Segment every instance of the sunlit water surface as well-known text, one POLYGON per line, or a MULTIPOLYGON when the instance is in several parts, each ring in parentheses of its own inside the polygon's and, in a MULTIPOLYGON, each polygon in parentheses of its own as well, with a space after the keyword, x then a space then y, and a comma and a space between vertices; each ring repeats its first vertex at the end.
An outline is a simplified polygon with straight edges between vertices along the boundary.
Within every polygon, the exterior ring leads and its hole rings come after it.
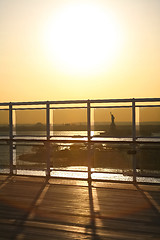
MULTIPOLYGON (((103 180, 126 181, 132 181, 133 177, 130 175, 125 174, 120 170, 113 170, 105 168, 106 169, 102 168, 98 169, 94 168, 95 169, 91 169, 92 173, 91 176, 93 180, 103 180)), ((69 167, 54 169, 50 169, 50 175, 51 177, 76 178, 83 179, 87 179, 88 177, 87 167, 79 166, 75 167, 71 166, 73 167, 69 167)), ((58 140, 65 139, 69 140, 73 139, 77 140, 82 139, 87 141, 87 132, 85 131, 54 131, 56 132, 51 131, 50 136, 51 134, 51 140, 57 139, 58 140)), ((15 139, 17 138, 22 139, 20 138, 34 139, 38 140, 39 139, 46 139, 45 134, 46 132, 42 131, 38 132, 32 132, 21 132, 21 134, 16 135, 16 131, 14 134, 15 134, 15 139)), ((91 131, 92 140, 97 140, 100 142, 106 140, 113 141, 129 141, 133 139, 131 138, 111 138, 100 136, 101 131, 91 131)), ((23 175, 42 176, 46 176, 46 169, 42 170, 24 170, 16 169, 15 171, 14 169, 14 174, 23 175)), ((137 176, 137 182, 141 182, 160 183, 160 177, 155 178, 151 177, 141 177, 137 176)), ((0 168, 0 173, 4 173, 8 174, 10 169, 6 168, 0 168)), ((16 166, 16 151, 14 148, 14 162, 16 166)), ((0 157, 4 159, 6 158, 8 154, 3 152, 3 156, 0 157)), ((155 138, 157 139, 149 139, 153 141, 155 141, 153 140, 159 141, 160 139, 155 138)), ((144 141, 150 140, 148 139, 138 139, 144 141)))

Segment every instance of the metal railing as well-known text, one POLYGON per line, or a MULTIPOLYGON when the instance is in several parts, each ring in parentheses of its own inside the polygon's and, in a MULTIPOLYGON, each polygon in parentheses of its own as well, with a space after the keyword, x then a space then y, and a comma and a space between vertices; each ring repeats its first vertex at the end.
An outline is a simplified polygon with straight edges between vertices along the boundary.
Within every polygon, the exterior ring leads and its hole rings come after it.
POLYGON ((137 174, 137 160, 136 156, 137 150, 137 146, 142 145, 155 145, 160 144, 160 137, 151 137, 145 136, 145 138, 137 136, 137 109, 144 108, 155 108, 159 109, 160 105, 160 98, 140 98, 134 99, 119 99, 85 100, 57 101, 50 101, 28 102, 20 102, 0 103, 0 111, 7 111, 8 115, 8 135, 4 136, 1 133, 0 140, 0 144, 7 144, 9 147, 9 170, 10 174, 14 174, 14 170, 16 167, 14 161, 14 147, 20 143, 26 144, 31 142, 35 144, 41 144, 45 145, 46 149, 46 176, 50 176, 51 169, 50 158, 50 145, 55 143, 58 144, 83 144, 87 145, 88 159, 87 167, 88 179, 91 180, 93 171, 92 170, 92 161, 93 149, 96 144, 112 144, 112 146, 117 146, 117 144, 126 146, 128 143, 129 149, 127 146, 127 153, 131 155, 132 159, 132 167, 133 181, 136 182, 137 174), (91 113, 92 109, 120 109, 122 108, 131 109, 131 135, 126 137, 118 136, 106 136, 102 135, 96 136, 92 135, 92 115, 91 113), (54 125, 51 121, 51 111, 58 109, 86 109, 86 134, 84 137, 83 135, 76 137, 68 135, 66 136, 54 136, 54 125), (13 132, 15 132, 15 121, 14 112, 24 110, 41 110, 45 110, 45 120, 45 134, 42 136, 19 136, 13 132), (53 136, 51 133, 51 126, 53 126, 53 136))

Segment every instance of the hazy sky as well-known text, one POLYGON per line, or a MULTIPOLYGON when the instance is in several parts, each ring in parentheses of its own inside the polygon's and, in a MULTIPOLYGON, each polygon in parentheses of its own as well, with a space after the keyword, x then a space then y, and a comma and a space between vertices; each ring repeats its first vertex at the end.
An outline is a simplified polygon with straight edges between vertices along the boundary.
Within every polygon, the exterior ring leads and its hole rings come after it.
POLYGON ((0 78, 1 84, 0 97, 0 101, 17 101, 79 99, 151 97, 159 97, 160 81, 160 1, 158 0, 64 0, 0 0, 0 78))

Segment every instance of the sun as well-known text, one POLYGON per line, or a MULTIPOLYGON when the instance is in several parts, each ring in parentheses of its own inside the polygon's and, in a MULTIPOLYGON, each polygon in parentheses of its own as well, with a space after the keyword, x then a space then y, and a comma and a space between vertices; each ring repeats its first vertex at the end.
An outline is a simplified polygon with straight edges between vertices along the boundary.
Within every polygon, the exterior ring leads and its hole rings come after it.
POLYGON ((119 53, 122 48, 123 39, 123 35, 120 27, 118 23, 112 14, 101 6, 90 3, 73 3, 69 5, 63 6, 63 8, 59 8, 54 16, 50 17, 45 26, 43 37, 43 44, 48 57, 52 63, 56 64, 57 67, 63 71, 68 72, 74 74, 84 75, 93 74, 102 70, 109 67, 119 53))

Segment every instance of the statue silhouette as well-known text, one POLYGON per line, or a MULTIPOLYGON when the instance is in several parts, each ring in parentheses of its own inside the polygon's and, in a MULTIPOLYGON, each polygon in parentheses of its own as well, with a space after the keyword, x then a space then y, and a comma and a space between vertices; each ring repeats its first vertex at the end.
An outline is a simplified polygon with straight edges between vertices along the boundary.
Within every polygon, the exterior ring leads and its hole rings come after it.
POLYGON ((115 119, 114 115, 110 112, 111 118, 111 124, 114 124, 115 125, 114 121, 115 119))
POLYGON ((110 133, 115 133, 116 128, 115 121, 115 117, 110 111, 111 118, 110 131, 110 133))

